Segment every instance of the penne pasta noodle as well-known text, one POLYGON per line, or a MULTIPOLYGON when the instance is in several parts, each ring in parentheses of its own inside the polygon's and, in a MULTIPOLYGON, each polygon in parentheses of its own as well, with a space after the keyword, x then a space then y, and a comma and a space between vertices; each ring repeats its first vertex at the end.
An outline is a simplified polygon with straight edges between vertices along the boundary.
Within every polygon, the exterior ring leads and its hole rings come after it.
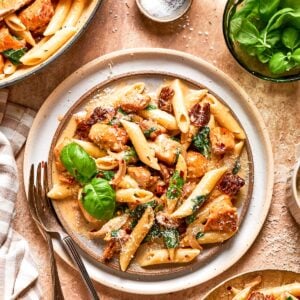
POLYGON ((208 93, 204 99, 203 101, 206 102, 210 103, 210 108, 217 122, 222 126, 229 130, 234 134, 236 138, 244 140, 246 138, 245 134, 243 130, 238 123, 234 118, 228 108, 225 106, 212 95, 208 93))
POLYGON ((116 191, 116 201, 119 202, 124 202, 132 204, 137 204, 146 203, 150 201, 154 196, 152 192, 143 189, 137 188, 130 188, 126 189, 120 189, 116 191))
POLYGON ((196 187, 191 194, 183 203, 172 215, 172 217, 177 218, 182 218, 188 216, 192 214, 195 206, 197 197, 201 196, 205 196, 209 194, 215 186, 224 173, 226 172, 227 168, 225 167, 220 167, 222 168, 212 170, 207 172, 202 178, 196 187))
POLYGON ((168 249, 149 249, 140 254, 138 254, 136 260, 139 265, 143 267, 160 264, 179 263, 187 263, 191 261, 197 256, 199 255, 200 251, 199 249, 183 248, 179 248, 177 249, 172 249, 176 251, 174 251, 173 258, 170 257, 170 253, 168 249))
POLYGON ((122 271, 126 271, 127 268, 130 262, 134 256, 138 248, 145 237, 151 228, 153 224, 154 220, 154 214, 153 209, 149 206, 148 206, 140 219, 130 235, 129 238, 123 247, 122 247, 120 255, 120 266, 122 271))
POLYGON ((235 144, 234 150, 234 154, 236 157, 240 156, 241 153, 244 146, 244 141, 239 141, 239 142, 235 144))
POLYGON ((185 105, 187 110, 189 111, 195 104, 197 104, 207 95, 208 91, 207 89, 194 90, 190 89, 186 95, 185 94, 184 101, 185 105))
POLYGON ((54 34, 59 30, 61 29, 64 22, 70 10, 72 4, 72 0, 59 0, 59 1, 56 7, 54 14, 52 18, 43 34, 45 36, 49 36, 54 34))
POLYGON ((138 184, 131 176, 127 175, 125 175, 119 183, 118 186, 119 189, 124 189, 135 188, 139 188, 138 184))
POLYGON ((160 170, 160 168, 157 161, 157 158, 155 158, 155 151, 149 147, 148 143, 141 129, 137 124, 123 120, 121 120, 121 123, 125 129, 135 149, 140 160, 147 165, 152 168, 156 170, 160 170))
POLYGON ((247 300, 253 287, 257 285, 261 282, 261 277, 257 277, 254 281, 249 284, 248 285, 245 289, 238 291, 235 292, 235 296, 231 299, 234 300, 247 300))
POLYGON ((208 232, 205 232, 203 236, 197 239, 197 241, 200 245, 204 244, 221 243, 230 238, 236 233, 234 232, 223 232, 212 231, 208 232))
POLYGON ((18 31, 17 32, 21 31, 25 31, 26 29, 26 27, 15 13, 11 14, 5 18, 4 19, 5 22, 8 27, 14 31, 18 31))
POLYGON ((153 109, 149 110, 143 110, 137 113, 144 118, 153 120, 164 127, 169 130, 177 130, 178 128, 178 126, 175 117, 168 113, 162 110, 158 109, 153 109))
POLYGON ((24 39, 26 42, 32 46, 35 46, 36 44, 36 43, 30 31, 26 30, 22 31, 12 31, 15 32, 16 36, 17 36, 24 39))
POLYGON ((76 139, 72 139, 72 141, 76 143, 84 149, 88 154, 94 158, 99 158, 104 157, 107 155, 106 151, 103 150, 98 147, 93 143, 81 140, 76 139))
POLYGON ((115 217, 116 218, 111 219, 102 226, 100 230, 92 232, 91 230, 89 233, 89 237, 94 239, 95 238, 104 237, 106 234, 111 232, 111 231, 120 229, 128 220, 129 219, 129 215, 127 214, 123 214, 123 215, 115 217))
POLYGON ((50 191, 48 192, 47 196, 52 199, 59 200, 60 200, 73 196, 77 191, 78 190, 69 185, 60 183, 61 184, 54 184, 50 191))
POLYGON ((62 28, 63 27, 71 27, 76 26, 79 19, 82 14, 83 11, 85 6, 86 0, 73 0, 73 2, 68 14, 64 21, 62 28))
POLYGON ((182 133, 181 136, 181 144, 182 144, 185 151, 188 149, 192 142, 194 136, 198 133, 199 129, 198 127, 191 125, 190 124, 189 132, 187 133, 182 133))
POLYGON ((262 288, 257 291, 265 295, 274 295, 275 297, 279 297, 281 294, 286 292, 291 294, 294 296, 299 297, 300 295, 300 282, 297 282, 293 283, 281 286, 269 288, 262 288))
POLYGON ((70 39, 75 33, 76 32, 75 28, 71 27, 72 28, 64 28, 56 32, 52 37, 45 41, 45 43, 41 45, 38 44, 38 48, 34 47, 23 56, 20 60, 24 65, 29 65, 27 66, 39 64, 47 59, 60 48, 64 45, 66 41, 70 39))
POLYGON ((106 156, 98 158, 95 160, 97 168, 101 170, 112 170, 118 167, 119 163, 119 160, 114 158, 110 156, 106 156))
POLYGON ((181 132, 186 133, 189 131, 190 121, 187 109, 185 105, 183 93, 181 85, 181 82, 177 79, 175 79, 171 85, 175 93, 172 99, 172 104, 175 116, 176 121, 181 132))
POLYGON ((6 75, 11 75, 16 72, 17 68, 17 66, 15 65, 7 59, 4 64, 3 69, 3 73, 6 75))
POLYGON ((3 56, 0 54, 0 74, 3 73, 4 69, 4 66, 5 64, 3 56))

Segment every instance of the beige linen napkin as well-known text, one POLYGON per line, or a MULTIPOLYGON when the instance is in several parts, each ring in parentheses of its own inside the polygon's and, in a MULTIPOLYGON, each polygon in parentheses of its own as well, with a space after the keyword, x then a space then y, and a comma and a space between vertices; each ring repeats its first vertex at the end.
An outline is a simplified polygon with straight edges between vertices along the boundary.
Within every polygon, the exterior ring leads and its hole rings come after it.
POLYGON ((12 103, 7 103, 8 91, 4 89, 0 91, 0 299, 6 300, 17 299, 23 299, 30 300, 41 299, 41 294, 36 281, 38 274, 34 261, 30 255, 28 243, 23 237, 11 228, 11 221, 13 216, 15 203, 19 185, 15 157, 24 144, 35 114, 34 111, 12 103))

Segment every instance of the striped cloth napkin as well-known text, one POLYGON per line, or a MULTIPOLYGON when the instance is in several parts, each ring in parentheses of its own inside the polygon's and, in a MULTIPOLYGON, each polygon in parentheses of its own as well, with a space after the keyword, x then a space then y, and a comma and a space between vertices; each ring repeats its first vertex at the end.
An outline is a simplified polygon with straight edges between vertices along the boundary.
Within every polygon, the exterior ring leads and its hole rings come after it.
POLYGON ((19 234, 11 228, 11 222, 18 190, 18 181, 17 168, 15 158, 24 144, 35 114, 32 110, 23 107, 19 105, 7 102, 8 94, 8 90, 4 89, 0 91, 0 300, 23 299, 30 300, 41 299, 41 294, 36 280, 38 276, 37 269, 29 251, 29 247, 27 241, 19 234))

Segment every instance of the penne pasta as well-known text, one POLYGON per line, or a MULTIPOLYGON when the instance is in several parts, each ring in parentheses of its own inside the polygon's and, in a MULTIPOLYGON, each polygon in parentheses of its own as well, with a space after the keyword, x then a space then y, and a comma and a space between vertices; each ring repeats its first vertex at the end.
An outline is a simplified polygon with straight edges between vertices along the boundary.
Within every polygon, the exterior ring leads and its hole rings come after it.
POLYGON ((164 127, 169 130, 177 130, 178 128, 178 126, 175 117, 168 113, 159 109, 152 109, 150 110, 143 110, 139 112, 139 115, 147 119, 151 119, 155 121, 164 127))
POLYGON ((131 176, 127 175, 125 175, 119 183, 118 186, 119 189, 124 189, 135 188, 139 188, 138 184, 131 176))
POLYGON ((154 213, 152 208, 148 206, 140 219, 130 235, 128 240, 122 248, 121 250, 120 257, 120 266, 122 271, 126 271, 127 268, 130 262, 134 256, 139 246, 151 228, 153 224, 154 220, 154 213))
POLYGON ((12 14, 11 14, 5 18, 4 19, 5 22, 8 27, 14 31, 18 32, 21 31, 25 31, 26 29, 26 27, 15 13, 14 13, 12 14))
MULTIPOLYGON (((76 139, 72 139, 72 141, 76 143, 84 149, 88 154, 94 158, 99 158, 104 157, 107 155, 106 151, 103 150, 98 147, 93 143, 81 140, 76 139)), ((100 161, 99 164, 101 164, 100 161)), ((100 167, 99 167, 100 169, 102 168, 100 167)))
POLYGON ((36 43, 30 31, 26 30, 22 31, 12 31, 15 32, 16 36, 17 36, 24 39, 26 42, 32 46, 35 46, 36 44, 36 43))
POLYGON ((200 251, 199 249, 183 248, 179 248, 177 249, 172 249, 174 250, 174 254, 172 258, 170 257, 168 249, 152 249, 144 251, 142 254, 138 254, 136 260, 139 265, 143 267, 160 264, 181 263, 187 263, 191 261, 197 256, 199 255, 200 251))
POLYGON ((119 202, 124 202, 132 204, 137 204, 146 203, 150 201, 154 196, 152 192, 143 189, 137 188, 130 188, 126 189, 120 189, 116 191, 116 201, 119 202))
POLYGON ((194 208, 196 204, 196 201, 197 197, 202 196, 206 196, 210 193, 224 173, 226 172, 227 168, 225 167, 220 167, 222 168, 212 170, 206 173, 200 181, 196 187, 191 194, 183 203, 172 215, 172 217, 177 218, 182 218, 190 215, 194 212, 194 208))
POLYGON ((231 299, 234 300, 247 300, 253 287, 257 285, 261 282, 261 277, 257 277, 254 281, 249 284, 248 285, 246 288, 240 291, 236 291, 235 294, 235 296, 231 299))
POLYGON ((63 27, 71 27, 76 26, 79 19, 82 14, 83 11, 85 6, 86 0, 73 0, 73 2, 68 14, 64 21, 62 28, 63 27))
POLYGON ((49 36, 54 34, 59 30, 61 29, 64 22, 70 10, 72 4, 72 0, 59 0, 58 4, 57 5, 53 16, 46 29, 43 34, 45 36, 49 36))
POLYGON ((208 232, 205 232, 202 237, 198 238, 197 241, 200 245, 204 244, 208 244, 221 243, 227 240, 232 237, 235 233, 236 232, 223 232, 212 231, 208 232))
POLYGON ((75 33, 76 32, 75 28, 71 27, 69 28, 64 28, 58 31, 49 39, 42 45, 36 48, 36 47, 33 48, 24 55, 20 60, 24 65, 29 65, 27 66, 39 64, 47 59, 55 52, 64 45, 66 41, 70 39, 75 33))
POLYGON ((211 94, 207 94, 203 101, 206 102, 210 103, 211 112, 212 112, 217 122, 222 126, 229 130, 234 134, 236 138, 244 140, 246 138, 245 134, 243 130, 238 123, 234 118, 227 107, 225 106, 212 95, 211 94))
POLYGON ((123 120, 121 120, 121 123, 125 129, 135 149, 140 160, 147 165, 152 168, 156 170, 160 170, 157 160, 155 157, 155 151, 149 147, 148 143, 141 129, 137 124, 123 120))
POLYGON ((189 111, 194 105, 198 103, 207 95, 208 91, 207 89, 194 90, 190 89, 186 95, 185 94, 184 101, 185 105, 187 110, 189 111))
POLYGON ((3 69, 3 73, 6 75, 11 75, 16 72, 17 68, 17 66, 15 65, 7 59, 4 64, 3 69))
POLYGON ((294 296, 299 297, 300 295, 300 282, 297 282, 293 283, 277 287, 267 288, 262 288, 257 291, 265 295, 275 295, 273 296, 278 297, 282 294, 287 292, 293 295, 294 296))
POLYGON ((61 200, 72 196, 78 191, 77 189, 70 185, 59 183, 61 184, 54 184, 52 188, 50 190, 47 195, 49 198, 57 200, 61 200))
POLYGON ((105 156, 103 157, 97 158, 95 161, 98 169, 101 170, 112 170, 118 167, 119 163, 119 160, 114 158, 110 156, 105 156))
POLYGON ((244 146, 244 141, 239 141, 239 142, 235 144, 234 150, 234 154, 236 157, 240 156, 241 153, 244 146))
POLYGON ((4 69, 4 66, 5 64, 3 56, 0 54, 0 74, 3 73, 4 69))
POLYGON ((172 104, 175 116, 176 121, 181 132, 186 133, 189 131, 190 121, 188 114, 187 109, 185 105, 183 93, 181 83, 178 79, 175 79, 171 85, 175 93, 172 99, 172 104))

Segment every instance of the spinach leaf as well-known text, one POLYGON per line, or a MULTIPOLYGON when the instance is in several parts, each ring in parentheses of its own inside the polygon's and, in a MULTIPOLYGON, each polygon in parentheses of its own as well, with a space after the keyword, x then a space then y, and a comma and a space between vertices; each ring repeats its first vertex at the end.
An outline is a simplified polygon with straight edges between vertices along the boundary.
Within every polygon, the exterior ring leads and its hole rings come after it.
POLYGON ((82 191, 82 196, 81 200, 84 208, 89 214, 97 219, 104 220, 111 219, 114 214, 115 206, 115 198, 116 198, 114 189, 110 186, 107 180, 100 178, 94 178, 91 182, 85 185, 82 191))
POLYGON ((165 244, 168 249, 173 248, 175 248, 179 246, 179 232, 175 229, 165 229, 162 233, 163 239, 165 244))
POLYGON ((155 240, 153 239, 157 238, 161 237, 161 231, 160 226, 156 223, 155 222, 146 236, 144 240, 145 242, 149 242, 155 240))
POLYGON ((298 48, 292 53, 291 57, 293 60, 299 64, 300 64, 300 48, 298 48))
POLYGON ((197 216, 195 215, 197 214, 193 214, 191 215, 186 217, 185 220, 186 224, 188 224, 188 225, 194 222, 195 221, 197 216))
POLYGON ((21 48, 23 49, 13 50, 15 49, 10 49, 2 52, 4 56, 10 60, 14 65, 19 65, 21 64, 20 60, 22 56, 24 56, 27 51, 27 48, 21 48))
POLYGON ((153 105, 154 104, 150 104, 144 109, 149 110, 157 109, 157 106, 153 105))
POLYGON ((280 3, 280 0, 259 0, 259 11, 263 19, 268 20, 277 10, 280 3))
POLYGON ((279 74, 284 72, 288 70, 289 66, 288 67, 289 63, 285 54, 281 52, 276 52, 271 58, 269 62, 269 67, 270 71, 274 74, 279 74))
POLYGON ((153 200, 146 203, 138 205, 132 210, 129 213, 130 216, 134 219, 140 219, 144 212, 147 207, 150 206, 153 208, 155 208, 157 204, 158 203, 154 200, 153 200))
POLYGON ((240 159, 237 159, 235 162, 234 166, 232 170, 232 174, 235 175, 240 171, 241 167, 240 159))
POLYGON ((206 234, 202 232, 198 232, 196 235, 196 239, 198 239, 204 236, 206 234))
POLYGON ((157 130, 156 129, 155 127, 151 127, 150 129, 146 130, 143 132, 146 138, 149 138, 151 134, 152 133, 157 130))
POLYGON ((80 146, 77 143, 73 142, 63 148, 60 155, 60 159, 64 166, 67 170, 76 180, 82 184, 86 183, 96 174, 97 170, 95 160, 87 154, 87 152, 80 146))
POLYGON ((210 156, 211 151, 210 149, 211 147, 209 135, 210 131, 210 128, 206 126, 202 128, 201 129, 195 137, 194 135, 193 141, 192 141, 195 148, 203 155, 207 158, 211 157, 210 156))
POLYGON ((115 175, 115 172, 110 170, 102 170, 98 172, 99 175, 106 180, 109 181, 113 179, 115 175))
POLYGON ((123 115, 127 115, 129 114, 120 107, 117 109, 117 112, 123 115))
POLYGON ((192 199, 192 203, 193 201, 194 203, 193 209, 192 207, 193 212, 196 212, 204 203, 207 197, 205 196, 207 195, 200 195, 202 196, 197 196, 197 197, 192 199))
POLYGON ((184 186, 184 181, 183 177, 181 177, 180 173, 176 170, 170 179, 169 186, 167 190, 166 195, 168 199, 177 199, 181 196, 182 190, 183 184, 184 186))
POLYGON ((130 149, 125 151, 123 158, 126 162, 127 164, 136 162, 138 158, 137 154, 134 148, 135 147, 130 147, 130 149))
POLYGON ((297 30, 292 27, 289 27, 285 28, 282 34, 282 43, 288 48, 292 50, 297 47, 300 43, 299 34, 298 30, 297 30))
POLYGON ((236 36, 236 40, 242 44, 245 45, 253 45, 259 42, 260 40, 260 35, 258 29, 255 27, 256 26, 249 21, 250 20, 244 19, 242 22, 240 29, 236 36))

